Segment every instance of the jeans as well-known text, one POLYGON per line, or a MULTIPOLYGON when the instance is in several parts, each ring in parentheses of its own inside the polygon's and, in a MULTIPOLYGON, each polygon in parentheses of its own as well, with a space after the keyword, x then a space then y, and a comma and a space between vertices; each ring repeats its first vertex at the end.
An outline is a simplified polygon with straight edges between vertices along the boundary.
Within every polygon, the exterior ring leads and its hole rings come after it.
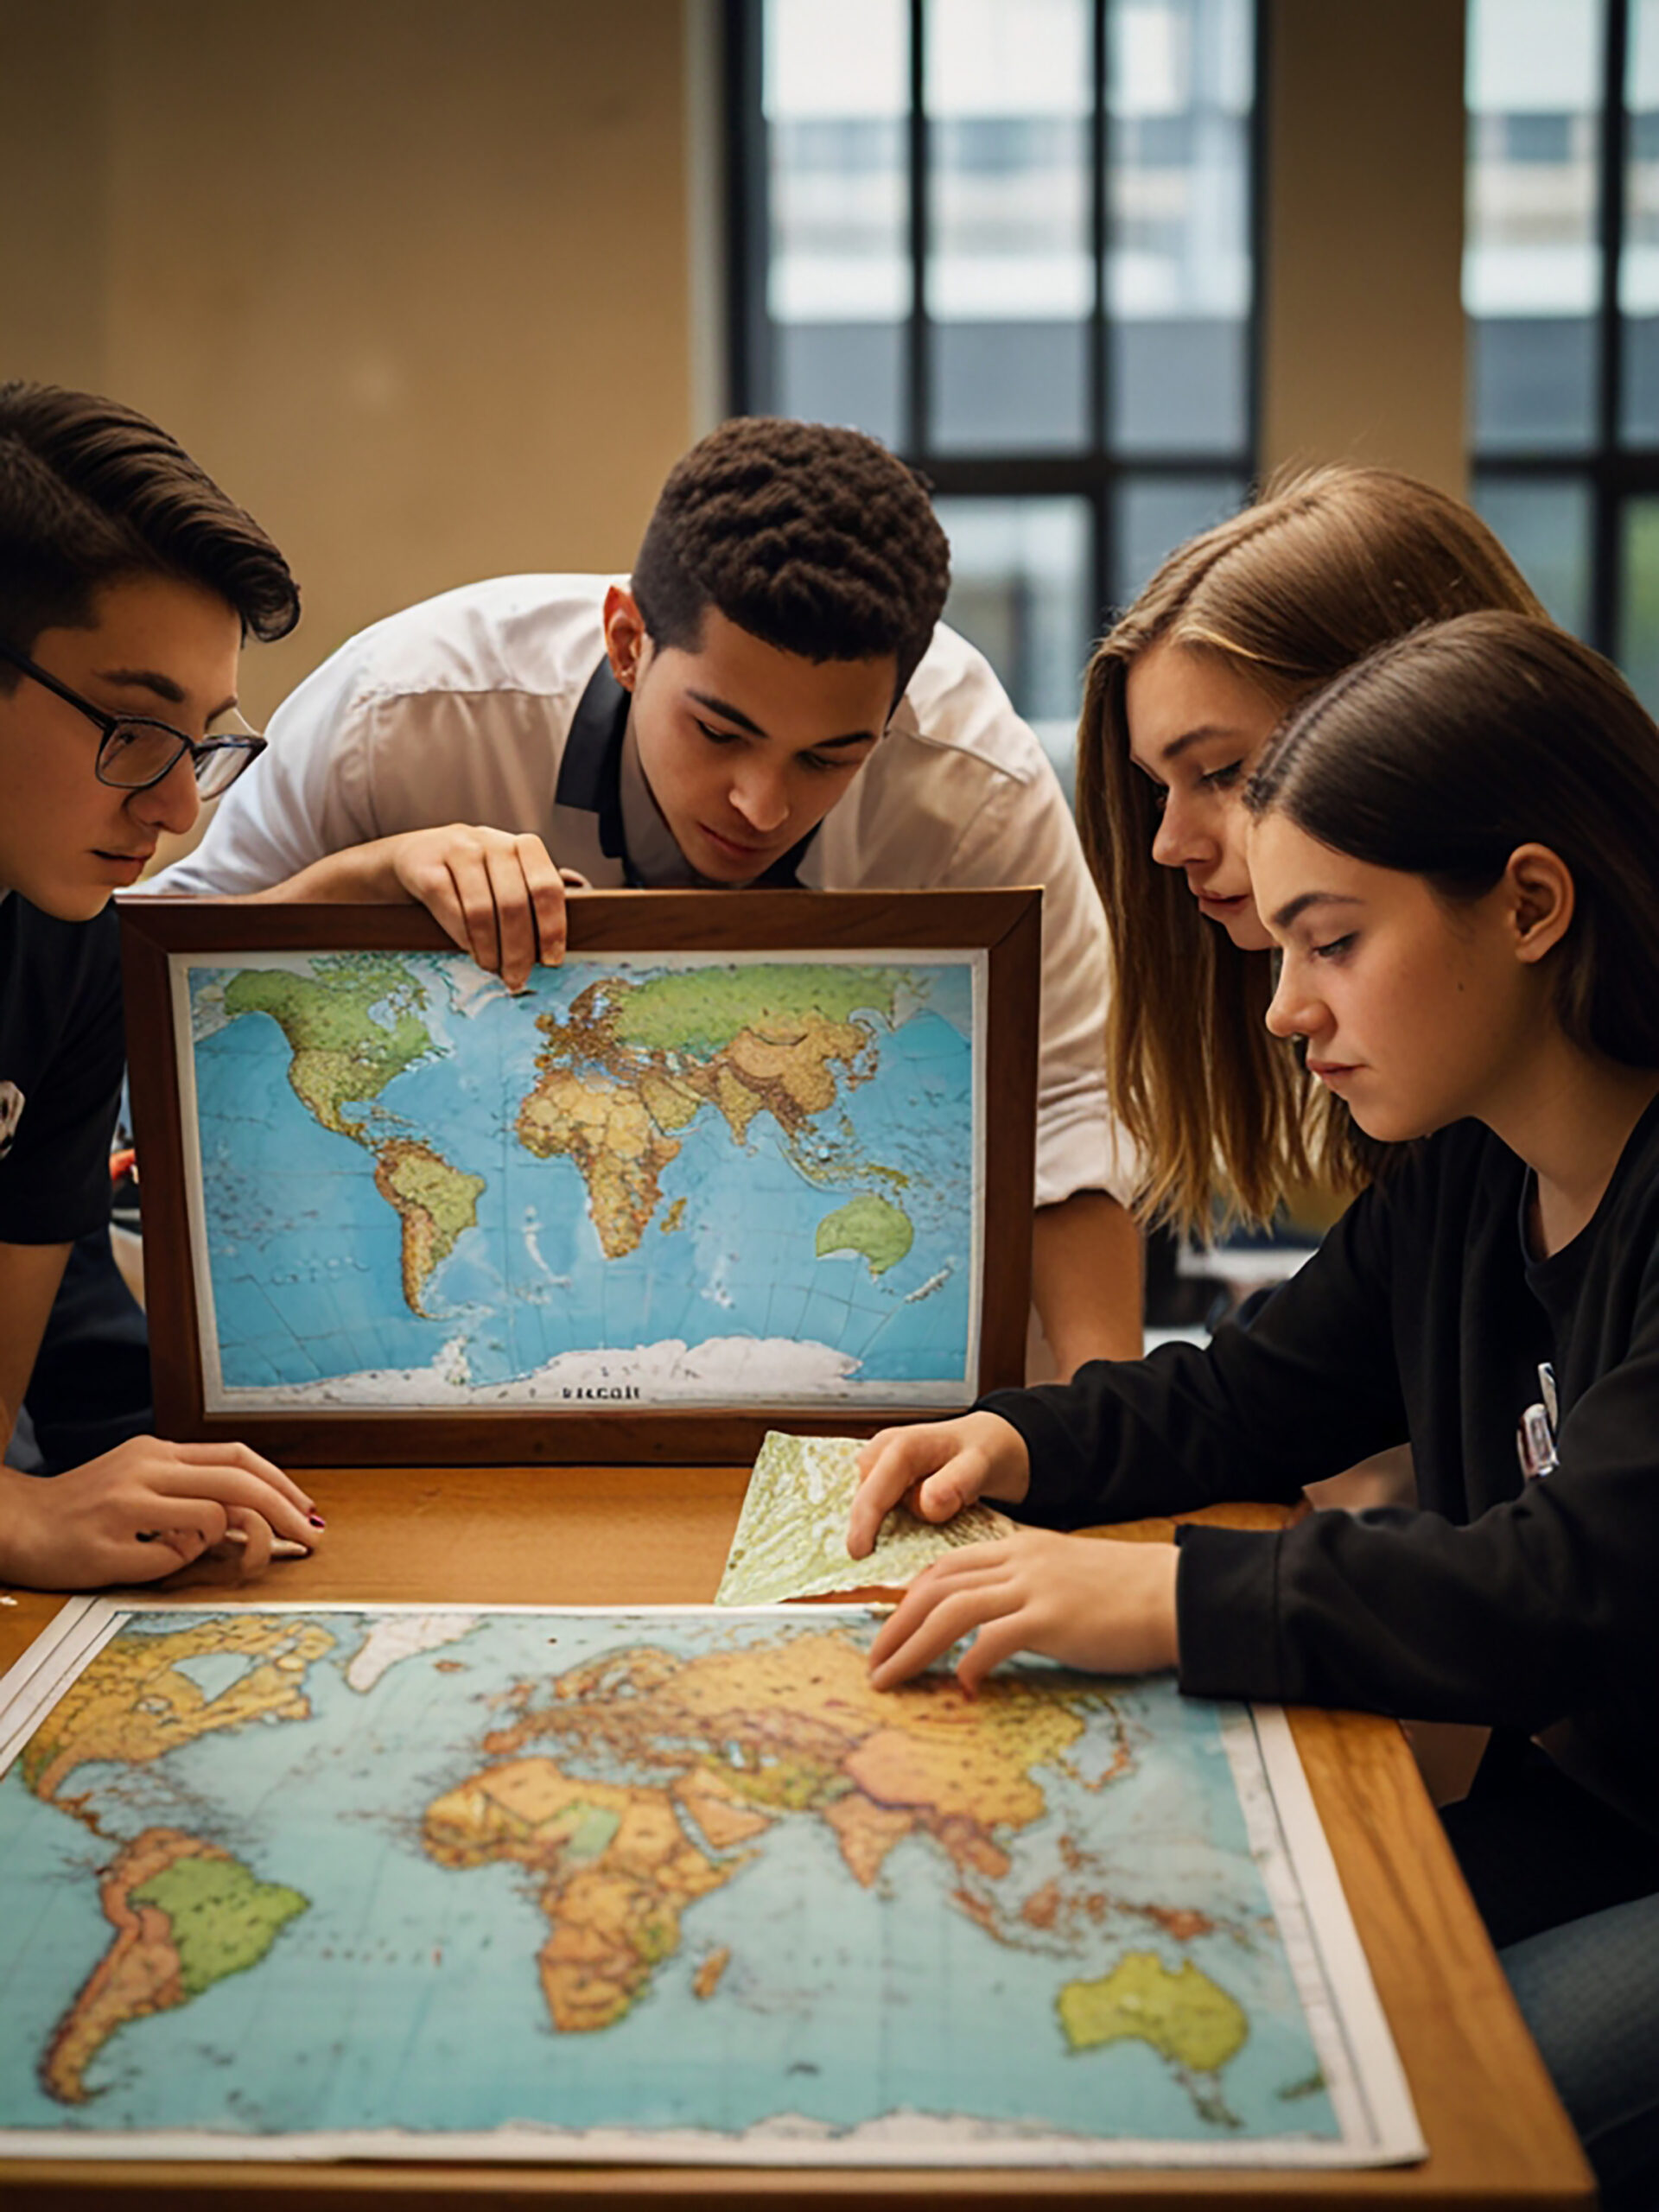
POLYGON ((1659 1844, 1568 1780, 1537 1745, 1496 1734, 1467 1798, 1442 1810, 1442 1819, 1524 2017, 1597 2177, 1604 2212, 1659 2212, 1659 1844))
POLYGON ((1659 1893, 1605 1910, 1528 1938, 1501 1951, 1500 1959, 1525 2019, 1596 2173, 1604 2212, 1652 2212, 1659 2204, 1659 1893))

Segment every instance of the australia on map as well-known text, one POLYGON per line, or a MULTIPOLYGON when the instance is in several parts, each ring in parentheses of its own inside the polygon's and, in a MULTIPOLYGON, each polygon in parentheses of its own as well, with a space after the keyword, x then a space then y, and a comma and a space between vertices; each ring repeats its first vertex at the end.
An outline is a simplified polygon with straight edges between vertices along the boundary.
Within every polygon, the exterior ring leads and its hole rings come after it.
POLYGON ((982 955, 740 959, 694 954, 572 959, 513 995, 460 953, 350 952, 175 956, 186 1141, 207 1409, 345 1406, 960 1403, 976 1387, 982 1149, 982 955))
POLYGON ((971 1699, 943 1671, 890 1694, 869 1685, 869 1612, 252 1605, 219 1610, 74 1600, 0 1700, 0 2157, 207 2155, 238 2137, 281 2157, 482 2155, 826 2164, 1369 2163, 1421 2154, 1408 2100, 1283 1718, 1182 1698, 1170 1681, 1115 1681, 1027 1662, 995 1675, 971 1699))

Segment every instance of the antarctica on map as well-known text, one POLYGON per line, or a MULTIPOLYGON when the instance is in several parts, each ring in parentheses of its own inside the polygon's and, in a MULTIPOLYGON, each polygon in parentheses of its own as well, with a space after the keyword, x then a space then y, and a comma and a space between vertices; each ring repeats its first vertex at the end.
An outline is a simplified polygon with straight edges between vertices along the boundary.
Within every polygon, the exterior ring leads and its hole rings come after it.
POLYGON ((976 1388, 983 1176, 985 954, 634 954, 541 967, 515 995, 458 950, 175 955, 181 1097, 206 1410, 567 1405, 957 1405, 976 1388))

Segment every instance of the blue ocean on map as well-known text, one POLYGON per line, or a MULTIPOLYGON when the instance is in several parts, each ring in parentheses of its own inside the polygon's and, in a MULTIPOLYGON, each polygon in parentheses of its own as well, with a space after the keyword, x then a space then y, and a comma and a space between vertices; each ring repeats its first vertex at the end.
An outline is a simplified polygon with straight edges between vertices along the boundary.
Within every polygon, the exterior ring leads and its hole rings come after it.
MULTIPOLYGON (((898 2115, 954 2114, 1059 2134, 1229 2145, 1255 2138, 1330 2139, 1340 2131, 1221 1732, 1229 1710, 1181 1698, 1166 1681, 1113 1685, 1052 1672, 1068 1726, 1063 1756, 1014 1755, 1018 1810, 975 1812, 971 1842, 927 1809, 863 1872, 831 1773, 817 1795, 772 1788, 767 1761, 824 1762, 823 1733, 797 1721, 823 1643, 844 1639, 861 1673, 869 1618, 415 1612, 245 1608, 254 1647, 147 1662, 138 1693, 180 1711, 179 1739, 154 1756, 92 1755, 31 1789, 20 1762, 0 1782, 0 2126, 83 2140, 109 2131, 490 2130, 514 2121, 558 2128, 752 2130, 789 2114, 840 2131, 898 2115), (195 1986, 151 2007, 137 1963, 111 1974, 134 1902, 167 1910, 158 1878, 132 1899, 105 1888, 117 1853, 145 1846, 180 1866, 235 1866, 249 1896, 281 1897, 283 1916, 251 1942, 227 1916, 203 1933, 195 1986), (560 2026, 550 1939, 592 1930, 596 1979, 616 1972, 615 1907, 594 1890, 626 1840, 596 1798, 606 1787, 650 1807, 675 1802, 687 1876, 636 1872, 618 1887, 651 1962, 607 2013, 560 2026), (745 1652, 766 1666, 751 1682, 756 1735, 741 1773, 764 1816, 728 1837, 683 1780, 726 1764, 721 1745, 688 1738, 676 1670, 745 1652), (1139 1964, 1190 2008, 1090 2043, 1065 2031, 1062 1993, 1139 1964), (288 1671, 282 1697, 228 1722, 214 1712, 272 1660, 288 1671), (581 1699, 551 1687, 580 1668, 611 1719, 607 1732, 583 1734, 581 1699), (443 1863, 441 1819, 467 1824, 479 1848, 443 1863), (563 1824, 545 1808, 563 1781, 591 1792, 563 1824), (1205 1998, 1238 2028, 1206 2051, 1205 1998)), ((134 1656, 215 1623, 177 1606, 135 1613, 109 1650, 134 1656)), ((845 1718, 848 1776, 878 1755, 880 1711, 845 1718)))
POLYGON ((833 1100, 789 1129, 771 1111, 756 1111, 741 1135, 712 1102, 665 1134, 677 1145, 631 1250, 607 1253, 585 1171, 574 1156, 536 1157, 515 1127, 548 1044, 537 1016, 567 1020, 582 992, 608 976, 639 987, 685 969, 573 959, 511 997, 461 955, 385 955, 410 987, 371 1011, 388 1033, 412 1005, 430 1046, 364 1101, 345 1096, 332 1129, 302 1091, 291 1035, 265 1010, 226 1014, 225 994, 236 975, 278 968, 305 979, 315 964, 299 955, 188 967, 205 1236, 220 1388, 277 1402, 345 1377, 397 1378, 386 1397, 417 1404, 420 1375, 474 1392, 520 1383, 558 1361, 551 1382, 638 1384, 649 1403, 668 1348, 726 1347, 702 1386, 682 1382, 670 1394, 682 1400, 960 1396, 974 1372, 974 1168, 977 1155, 973 973, 968 962, 905 963, 887 1008, 855 1014, 868 1041, 855 1065, 828 1063, 833 1100), (397 1142, 419 1145, 462 1177, 481 1179, 469 1222, 409 1296, 405 1224, 377 1181, 377 1158, 397 1142), (742 1372, 743 1347, 780 1344, 788 1372, 742 1372), (891 1247, 856 1227, 836 1243, 840 1218, 898 1225, 891 1247))

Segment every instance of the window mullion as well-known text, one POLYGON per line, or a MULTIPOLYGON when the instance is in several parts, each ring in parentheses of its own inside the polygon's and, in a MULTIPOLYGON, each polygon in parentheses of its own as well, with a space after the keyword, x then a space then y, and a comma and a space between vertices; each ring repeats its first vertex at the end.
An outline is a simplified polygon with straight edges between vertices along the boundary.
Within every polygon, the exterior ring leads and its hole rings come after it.
POLYGON ((1108 277, 1111 236, 1109 192, 1110 157, 1109 0, 1094 0, 1090 142, 1091 234, 1095 288, 1090 333, 1090 489, 1093 512, 1091 603, 1097 626, 1104 612, 1109 577, 1114 574, 1115 521, 1109 448, 1111 394, 1108 277))
POLYGON ((726 86, 727 290, 726 302, 731 410, 740 414, 771 410, 776 404, 768 296, 768 267, 770 257, 769 154, 763 102, 764 0, 726 0, 722 24, 722 64, 726 86))
POLYGON ((1108 0, 1094 0, 1091 57, 1090 182, 1090 235, 1094 271, 1094 296, 1090 317, 1089 367, 1090 450, 1103 458, 1107 446, 1110 368, 1108 339, 1107 263, 1109 246, 1109 212, 1108 191, 1109 122, 1107 105, 1108 40, 1108 0))
POLYGON ((1623 354, 1619 286, 1624 229, 1627 133, 1625 82, 1629 42, 1629 0, 1607 0, 1598 219, 1601 258, 1599 324, 1598 463, 1595 473, 1591 608, 1592 639, 1598 649, 1611 655, 1618 650, 1621 598, 1620 550, 1622 503, 1618 461, 1621 436, 1623 354))
POLYGON ((1253 74, 1248 172, 1249 264, 1249 337, 1246 354, 1244 425, 1248 452, 1247 472, 1253 480, 1258 476, 1261 439, 1260 415, 1264 342, 1262 276, 1266 264, 1268 222, 1266 182, 1270 122, 1268 110, 1274 22, 1277 10, 1269 0, 1256 0, 1253 25, 1253 74))
POLYGON ((931 438, 931 409, 929 405, 930 340, 926 307, 926 270, 929 231, 928 130, 925 102, 925 0, 910 0, 910 107, 907 134, 912 288, 910 316, 906 328, 905 420, 906 451, 917 461, 926 457, 931 438))

